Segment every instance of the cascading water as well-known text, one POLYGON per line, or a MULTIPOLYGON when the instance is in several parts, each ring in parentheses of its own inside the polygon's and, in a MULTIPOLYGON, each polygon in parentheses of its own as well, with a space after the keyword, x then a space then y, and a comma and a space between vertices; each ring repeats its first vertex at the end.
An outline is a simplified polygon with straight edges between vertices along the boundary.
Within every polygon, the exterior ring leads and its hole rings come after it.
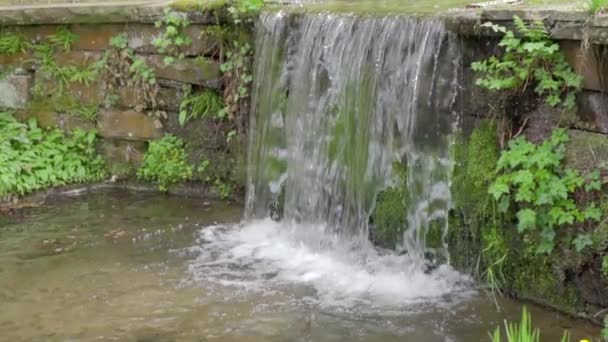
POLYGON ((457 93, 458 63, 441 21, 430 19, 392 17, 379 19, 328 15, 310 15, 293 18, 277 13, 264 13, 258 27, 258 50, 250 150, 249 192, 247 198, 247 218, 261 218, 267 216, 272 203, 283 201, 285 222, 316 224, 324 225, 328 231, 339 235, 367 239, 369 218, 377 193, 394 182, 393 165, 399 163, 406 166, 409 197, 408 225, 403 247, 410 253, 422 253, 426 232, 431 224, 439 224, 445 229, 449 202, 450 134, 457 115, 453 110, 457 93))
MULTIPOLYGON (((189 267, 196 281, 216 281, 223 285, 257 288, 270 284, 300 283, 312 286, 321 302, 342 305, 393 305, 443 296, 468 287, 466 278, 445 265, 431 271, 427 268, 425 238, 431 226, 445 234, 450 201, 451 133, 457 120, 458 64, 456 46, 449 38, 441 21, 430 18, 388 17, 382 18, 324 14, 288 15, 281 12, 263 12, 257 26, 255 82, 249 152, 248 187, 244 224, 236 230, 216 227, 203 231, 196 251, 201 254, 189 267), (394 165, 406 170, 408 201, 407 223, 400 254, 378 252, 368 240, 370 218, 378 192, 398 181, 394 165)), ((434 255, 445 256, 446 250, 436 250, 434 255)))

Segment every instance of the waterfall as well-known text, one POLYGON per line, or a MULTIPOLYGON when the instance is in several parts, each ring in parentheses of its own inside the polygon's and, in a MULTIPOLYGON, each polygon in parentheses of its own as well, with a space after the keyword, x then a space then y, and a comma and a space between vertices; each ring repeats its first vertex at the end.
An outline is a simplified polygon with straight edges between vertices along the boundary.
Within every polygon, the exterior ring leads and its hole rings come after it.
POLYGON ((246 202, 246 219, 267 217, 275 206, 283 207, 283 221, 297 224, 322 225, 325 232, 344 238, 367 240, 369 219, 378 191, 395 183, 394 162, 406 165, 409 200, 406 231, 402 248, 411 253, 424 254, 424 238, 430 225, 439 224, 447 230, 447 213, 450 202, 449 180, 451 167, 451 138, 458 115, 456 108, 459 63, 456 47, 439 19, 411 17, 365 17, 342 14, 320 14, 290 15, 280 12, 264 12, 257 23, 255 81, 249 153, 248 191, 246 202))

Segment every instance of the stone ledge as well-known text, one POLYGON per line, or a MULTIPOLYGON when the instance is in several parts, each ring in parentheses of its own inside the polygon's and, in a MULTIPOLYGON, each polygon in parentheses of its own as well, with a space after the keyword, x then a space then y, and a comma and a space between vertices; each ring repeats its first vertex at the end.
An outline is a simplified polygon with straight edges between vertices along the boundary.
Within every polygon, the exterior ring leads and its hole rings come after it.
POLYGON ((527 21, 533 21, 542 20, 554 39, 561 40, 581 40, 584 36, 584 27, 586 27, 589 41, 596 44, 608 44, 608 16, 601 16, 591 17, 587 12, 562 9, 553 9, 549 10, 517 8, 513 9, 489 9, 481 10, 469 9, 443 15, 449 29, 459 34, 471 36, 499 36, 490 29, 480 26, 486 22, 490 22, 513 29, 513 16, 517 15, 527 21))
MULTIPOLYGON (((91 23, 153 23, 163 16, 164 9, 171 5, 173 1, 169 0, 136 0, 128 2, 104 1, 92 3, 71 3, 40 5, 22 5, 0 6, 0 26, 12 25, 70 24, 91 23)), ((217 18, 206 11, 188 13, 189 20, 195 24, 208 24, 217 23, 217 18)))

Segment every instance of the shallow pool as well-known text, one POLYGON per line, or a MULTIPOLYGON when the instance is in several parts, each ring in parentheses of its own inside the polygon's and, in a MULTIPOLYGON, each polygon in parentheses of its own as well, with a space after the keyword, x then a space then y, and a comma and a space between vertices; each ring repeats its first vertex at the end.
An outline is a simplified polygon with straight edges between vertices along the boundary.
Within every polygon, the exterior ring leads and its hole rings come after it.
MULTIPOLYGON (((475 289, 465 276, 444 269, 442 276, 458 278, 449 289, 438 287, 427 295, 416 296, 427 280, 429 287, 443 284, 433 277, 410 280, 404 275, 369 271, 365 268, 347 264, 327 252, 317 252, 286 237, 280 224, 265 221, 237 226, 241 216, 240 206, 191 199, 123 192, 105 192, 52 201, 49 206, 24 211, 0 218, 0 341, 7 341, 285 341, 488 341, 488 332, 504 320, 519 318, 522 303, 500 299, 500 311, 482 291, 475 289)), ((598 334, 595 327, 528 304, 546 342, 558 340, 562 329, 572 329, 575 339, 598 334)), ((399 263, 388 254, 375 261, 399 263)))

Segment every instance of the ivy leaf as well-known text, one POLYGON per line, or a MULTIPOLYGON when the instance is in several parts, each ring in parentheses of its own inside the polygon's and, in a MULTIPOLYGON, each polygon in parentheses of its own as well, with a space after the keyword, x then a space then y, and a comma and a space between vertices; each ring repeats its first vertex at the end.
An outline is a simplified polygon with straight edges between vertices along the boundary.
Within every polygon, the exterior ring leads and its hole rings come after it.
POLYGON ((517 213, 518 223, 518 232, 521 233, 527 230, 533 230, 536 226, 536 221, 537 215, 535 211, 531 209, 522 209, 517 213))
POLYGON ((593 245, 593 242, 590 234, 580 234, 573 240, 573 244, 577 252, 581 253, 580 252, 587 247, 593 245))

